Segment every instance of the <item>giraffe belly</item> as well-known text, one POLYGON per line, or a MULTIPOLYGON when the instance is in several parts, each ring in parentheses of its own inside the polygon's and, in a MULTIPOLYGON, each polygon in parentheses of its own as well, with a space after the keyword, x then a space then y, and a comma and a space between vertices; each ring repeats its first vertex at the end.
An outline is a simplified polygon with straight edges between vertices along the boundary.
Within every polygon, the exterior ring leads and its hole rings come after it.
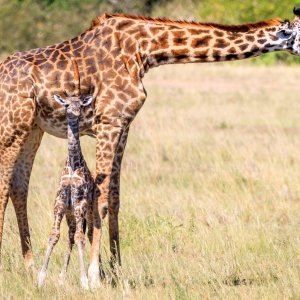
MULTIPOLYGON (((56 109, 45 111, 38 108, 37 111, 37 117, 36 121, 38 126, 44 131, 50 134, 60 138, 67 138, 67 122, 65 113, 65 109, 56 109)), ((88 108, 82 112, 79 123, 79 130, 81 135, 94 135, 92 130, 93 112, 93 108, 88 108)))

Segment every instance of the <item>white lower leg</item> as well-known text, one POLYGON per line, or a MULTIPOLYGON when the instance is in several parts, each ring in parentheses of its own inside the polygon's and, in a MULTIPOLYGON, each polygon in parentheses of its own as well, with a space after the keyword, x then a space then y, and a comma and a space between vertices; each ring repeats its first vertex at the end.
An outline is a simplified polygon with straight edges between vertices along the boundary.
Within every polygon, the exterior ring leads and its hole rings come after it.
POLYGON ((88 276, 90 284, 90 287, 94 289, 100 287, 100 278, 99 265, 99 261, 92 261, 88 269, 88 276))
POLYGON ((67 272, 68 264, 69 266, 70 256, 72 251, 73 245, 72 243, 69 243, 69 247, 68 248, 65 256, 64 265, 61 272, 59 276, 59 282, 62 286, 64 284, 67 272))
POLYGON ((44 263, 41 270, 38 275, 38 287, 41 288, 44 284, 47 272, 47 270, 51 254, 54 247, 56 243, 55 243, 52 241, 50 241, 48 246, 44 263))
POLYGON ((78 241, 77 243, 79 255, 80 265, 81 280, 81 284, 84 289, 88 289, 89 288, 88 284, 88 280, 85 268, 84 261, 84 241, 78 241))

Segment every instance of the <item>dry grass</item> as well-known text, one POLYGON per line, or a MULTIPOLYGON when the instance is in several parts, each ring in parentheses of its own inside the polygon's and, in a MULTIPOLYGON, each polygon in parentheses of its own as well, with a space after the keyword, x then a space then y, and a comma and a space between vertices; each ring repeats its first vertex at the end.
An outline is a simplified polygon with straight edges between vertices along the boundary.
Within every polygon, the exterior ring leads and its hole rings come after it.
MULTIPOLYGON (((57 299, 65 297, 75 299, 82 297, 86 299, 100 298, 163 299, 217 298, 268 299, 300 298, 300 249, 299 220, 300 204, 300 167, 299 68, 275 67, 268 68, 226 64, 222 65, 197 65, 164 67, 151 71, 144 81, 149 97, 132 126, 123 165, 121 210, 120 214, 123 269, 120 283, 115 289, 104 283, 102 288, 95 293, 82 291, 79 286, 77 251, 73 255, 68 282, 64 289, 60 289, 56 278, 62 264, 62 258, 66 245, 66 237, 62 238, 54 252, 49 270, 49 275, 45 289, 39 292, 32 279, 27 277, 22 263, 17 226, 12 206, 7 211, 3 252, 3 271, 0 277, 0 293, 2 297, 57 299)), ((29 201, 30 220, 35 257, 38 267, 42 261, 52 220, 52 207, 59 174, 66 154, 66 142, 46 135, 37 157, 31 182, 29 201)), ((90 167, 94 166, 94 141, 84 137, 84 148, 90 167)), ((107 225, 105 224, 102 252, 104 261, 108 261, 107 225)))

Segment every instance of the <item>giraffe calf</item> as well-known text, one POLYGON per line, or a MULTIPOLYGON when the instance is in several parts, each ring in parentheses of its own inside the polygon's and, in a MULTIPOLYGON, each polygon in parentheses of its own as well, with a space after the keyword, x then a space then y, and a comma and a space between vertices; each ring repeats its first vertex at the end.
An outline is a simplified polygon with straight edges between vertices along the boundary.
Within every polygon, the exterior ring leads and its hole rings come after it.
MULTIPOLYGON (((93 200, 95 183, 84 159, 81 149, 79 135, 79 120, 82 109, 87 106, 92 102, 92 96, 80 96, 79 88, 74 96, 70 96, 65 99, 57 95, 53 96, 55 100, 66 109, 67 120, 68 124, 68 156, 60 179, 60 183, 55 202, 54 209, 54 221, 49 240, 48 246, 44 263, 38 277, 38 287, 43 286, 46 277, 46 273, 51 254, 60 236, 60 224, 65 214, 69 230, 69 243, 65 259, 63 268, 60 275, 61 282, 64 280, 69 262, 70 256, 74 243, 78 246, 80 264, 81 282, 83 288, 88 288, 88 280, 84 264, 84 256, 85 236, 84 232, 85 222, 87 222, 88 228, 88 239, 92 242, 93 226, 93 200)), ((73 59, 75 74, 75 78, 79 76, 76 62, 73 59)))

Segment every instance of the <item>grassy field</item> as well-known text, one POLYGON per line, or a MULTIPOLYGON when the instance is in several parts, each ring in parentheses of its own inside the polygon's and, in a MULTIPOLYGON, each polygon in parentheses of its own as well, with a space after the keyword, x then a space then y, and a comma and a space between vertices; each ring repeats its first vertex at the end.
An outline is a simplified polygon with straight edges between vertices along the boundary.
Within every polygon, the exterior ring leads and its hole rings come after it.
MULTIPOLYGON (((66 246, 66 225, 63 223, 63 233, 50 262, 49 273, 45 288, 41 291, 36 288, 35 281, 26 275, 23 265, 15 216, 10 203, 7 212, 3 250, 3 270, 0 276, 0 298, 16 299, 20 298, 67 299, 96 299, 205 299, 209 298, 236 299, 300 299, 300 235, 299 231, 300 199, 300 133, 299 68, 277 67, 255 67, 242 64, 212 64, 162 67, 151 71, 144 80, 148 95, 145 105, 133 123, 123 164, 120 220, 123 267, 120 284, 114 288, 105 282, 98 292, 83 292, 79 286, 78 262, 76 248, 73 254, 67 284, 63 289, 58 285, 57 280, 66 246)), ((52 208, 60 172, 65 158, 66 142, 46 135, 38 154, 31 181, 29 200, 29 215, 36 263, 40 267, 43 259, 52 222, 52 208)), ((90 166, 94 169, 94 140, 83 137, 84 151, 90 166)), ((108 261, 109 254, 107 224, 104 224, 104 234, 102 252, 104 262, 108 261)))

